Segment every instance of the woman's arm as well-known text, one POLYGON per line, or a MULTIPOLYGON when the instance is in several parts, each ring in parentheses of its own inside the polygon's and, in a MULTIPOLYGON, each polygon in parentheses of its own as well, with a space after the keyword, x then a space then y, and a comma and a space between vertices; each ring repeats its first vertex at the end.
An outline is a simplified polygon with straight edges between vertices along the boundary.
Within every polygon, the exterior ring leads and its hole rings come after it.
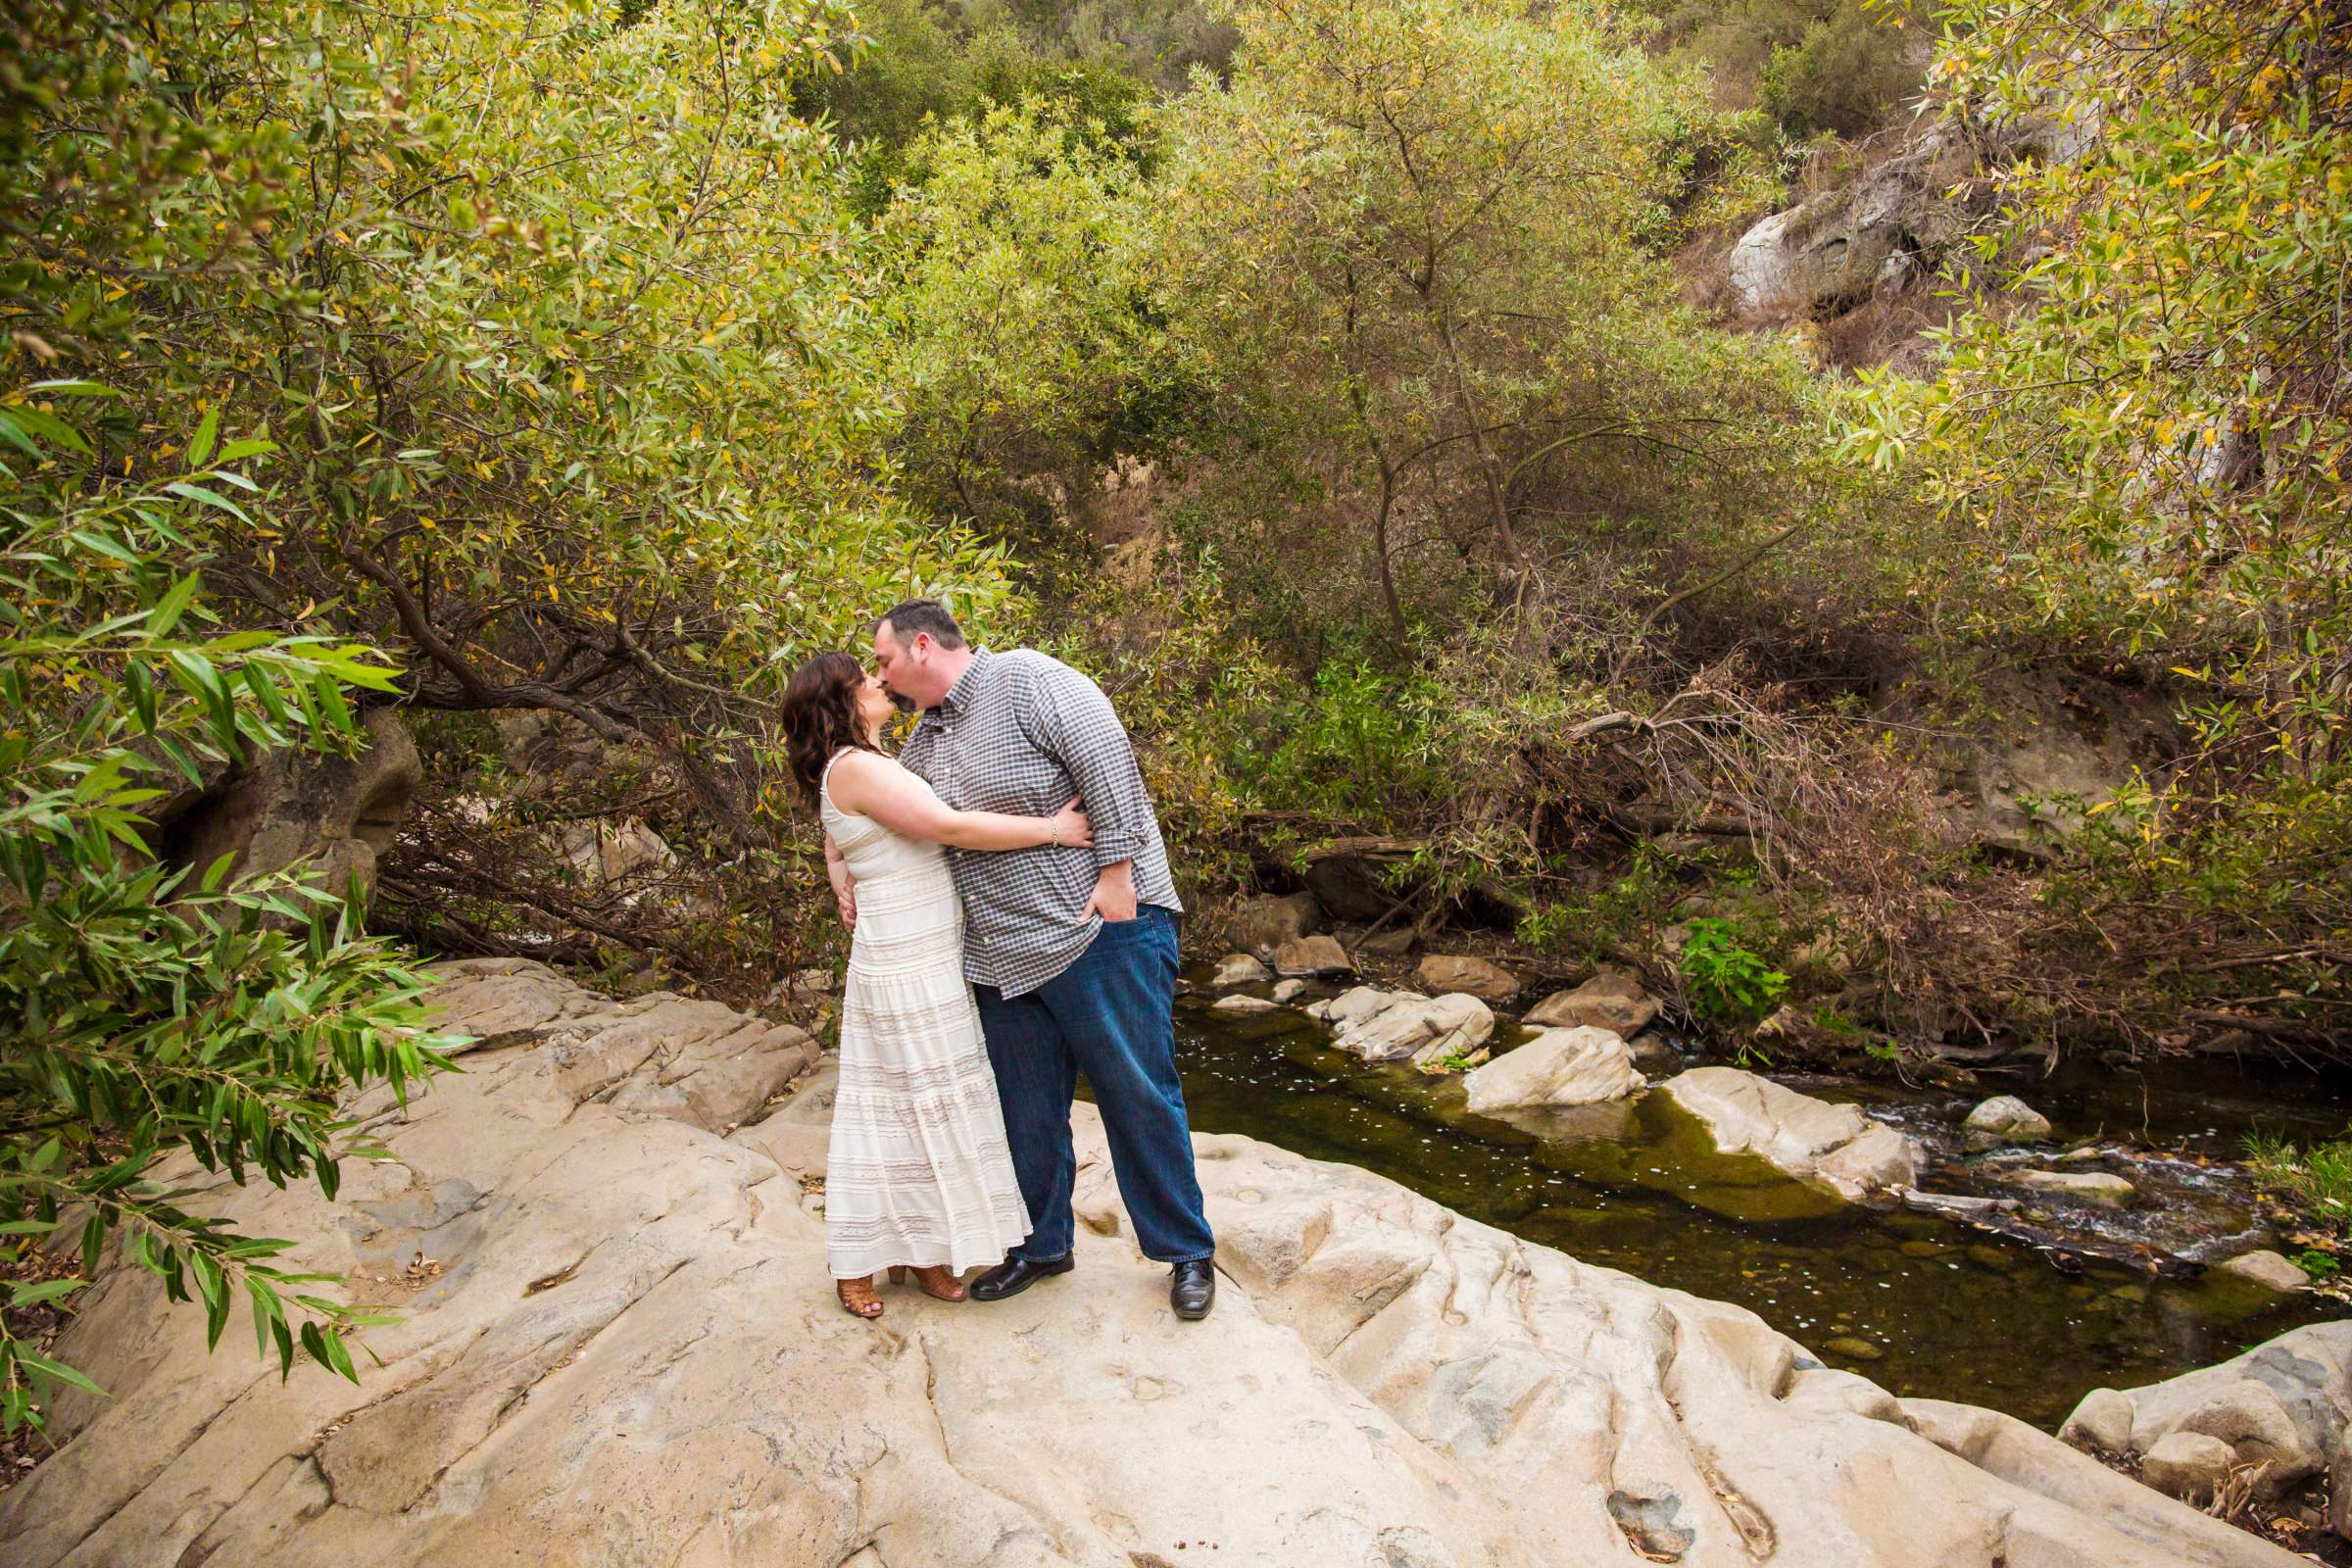
POLYGON ((839 907, 845 926, 854 929, 857 921, 855 895, 855 879, 844 858, 828 833, 824 838, 824 851, 827 866, 828 879, 836 895, 839 907))
POLYGON ((868 816, 903 835, 969 850, 998 851, 1030 848, 1053 844, 1086 847, 1094 842, 1084 814, 1072 805, 1051 818, 950 809, 918 779, 893 760, 869 753, 852 752, 840 758, 828 779, 834 802, 841 809, 868 816))

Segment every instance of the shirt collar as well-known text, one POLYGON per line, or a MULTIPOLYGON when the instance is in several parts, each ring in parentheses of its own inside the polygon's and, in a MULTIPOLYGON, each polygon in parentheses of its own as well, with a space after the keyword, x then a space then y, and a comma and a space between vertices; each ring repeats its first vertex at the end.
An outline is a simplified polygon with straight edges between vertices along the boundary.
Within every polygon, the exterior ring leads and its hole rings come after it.
POLYGON ((966 668, 942 699, 938 710, 943 715, 956 713, 971 701, 986 677, 986 672, 993 662, 993 655, 984 647, 974 648, 972 659, 966 668))

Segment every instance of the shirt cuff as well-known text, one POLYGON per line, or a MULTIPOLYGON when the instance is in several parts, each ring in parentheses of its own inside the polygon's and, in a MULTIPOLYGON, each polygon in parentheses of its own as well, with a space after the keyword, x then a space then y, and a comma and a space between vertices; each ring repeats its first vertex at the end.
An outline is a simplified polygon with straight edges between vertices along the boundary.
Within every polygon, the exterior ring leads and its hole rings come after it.
POLYGON ((1098 867, 1102 868, 1123 861, 1131 861, 1137 858, 1141 846, 1140 835, 1121 834, 1106 836, 1098 833, 1094 847, 1098 867))

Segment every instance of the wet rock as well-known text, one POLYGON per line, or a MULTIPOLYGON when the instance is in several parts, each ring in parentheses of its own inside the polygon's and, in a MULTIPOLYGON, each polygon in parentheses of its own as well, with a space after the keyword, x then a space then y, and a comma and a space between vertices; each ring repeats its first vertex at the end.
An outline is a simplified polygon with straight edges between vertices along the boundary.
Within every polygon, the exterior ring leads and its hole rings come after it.
POLYGON ((1411 952, 1418 939, 1410 926, 1392 930, 1377 932, 1362 939, 1356 946, 1359 953, 1381 957, 1399 957, 1411 952))
POLYGON ((1257 957, 1246 953, 1233 953, 1220 959, 1209 981, 1210 987, 1225 990, 1263 982, 1271 978, 1269 970, 1257 957))
POLYGON ((2230 1446, 2219 1440, 2202 1434, 2176 1431, 2160 1441, 2141 1457, 2141 1481, 2160 1492, 2191 1503, 2208 1497, 2230 1477, 2235 1459, 2230 1446))
POLYGON ((1423 957, 1415 972, 1416 985, 1431 994, 1466 993, 1490 1004, 1503 1003, 1516 995, 1522 986, 1518 978, 1502 967, 1479 956, 1433 955, 1423 957))
POLYGON ((1823 1348, 1849 1359, 1864 1360, 1876 1360, 1884 1357, 1885 1352, 1882 1347, 1856 1336, 1840 1336, 1825 1342, 1823 1348))
POLYGON ((1334 1045, 1372 1063, 1409 1060, 1419 1065, 1455 1055, 1467 1056, 1488 1041, 1494 1029, 1494 1016, 1483 1002, 1462 993, 1433 999, 1412 992, 1388 992, 1361 986, 1306 1010, 1334 1025, 1334 1045))
POLYGON ((2276 1251, 2257 1250, 2233 1257, 2214 1266, 2209 1272, 2245 1280, 2278 1293, 2295 1293, 2309 1288, 2309 1278, 2299 1266, 2276 1251))
POLYGON ((1670 1073, 1682 1064, 1683 1057, 1665 1038, 1654 1030, 1645 1030, 1628 1039, 1628 1049, 1635 1065, 1645 1073, 1670 1073))
POLYGON ((1545 1031, 1467 1075, 1465 1083, 1470 1108, 1481 1113, 1533 1106, 1577 1105, 1621 1099, 1642 1091, 1646 1081, 1634 1066, 1624 1039, 1606 1030, 1579 1028, 1545 1031))
POLYGON ((1209 1011, 1230 1015, 1250 1015, 1275 1012, 1281 1009, 1276 1003, 1263 999, 1243 994, 1236 994, 1222 998, 1210 1005, 1209 1011))
POLYGON ((1353 966, 1337 940, 1327 935, 1316 934, 1299 938, 1284 944, 1274 952, 1273 970, 1284 976, 1310 976, 1351 973, 1353 966))
POLYGON ((1524 1021, 1532 1027, 1597 1027, 1631 1038, 1657 1017, 1660 1004, 1645 993, 1638 981, 1620 970, 1604 970, 1575 989, 1555 994, 1529 1010, 1524 1021))
POLYGON ((2059 1440, 2079 1448, 2121 1454, 2131 1450, 2134 1412, 2130 1398, 2116 1389, 2100 1388, 2086 1395, 2059 1430, 2059 1440))
POLYGON ((1991 1144, 2036 1142, 2049 1138, 2052 1125, 2024 1101, 2012 1096, 2000 1096, 1984 1101, 1973 1109, 1964 1124, 1973 1140, 1991 1144))
POLYGON ((1285 944, 1323 930, 1323 915, 1311 895, 1304 893, 1282 895, 1263 895, 1247 900, 1236 909, 1230 924, 1230 937, 1237 947, 1265 957, 1285 944))
POLYGON ((2133 1201, 2137 1191, 2128 1179, 2105 1172, 2074 1172, 2029 1170, 2002 1176, 2002 1180, 2037 1191, 2106 1207, 2127 1207, 2133 1201))
POLYGON ((1886 1198, 1915 1183, 1921 1154, 1917 1144, 1893 1129, 1873 1121, 1854 1106, 1826 1102, 1737 1068, 1704 1067, 1683 1073, 1665 1084, 1667 1094, 1705 1124, 1722 1152, 1757 1153, 1789 1176, 1825 1187, 1850 1202, 1886 1198))
POLYGON ((1274 987, 1271 994, 1274 1001, 1278 1004, 1288 1004, 1293 1002, 1307 989, 1307 981, 1300 978, 1290 978, 1279 981, 1274 987))

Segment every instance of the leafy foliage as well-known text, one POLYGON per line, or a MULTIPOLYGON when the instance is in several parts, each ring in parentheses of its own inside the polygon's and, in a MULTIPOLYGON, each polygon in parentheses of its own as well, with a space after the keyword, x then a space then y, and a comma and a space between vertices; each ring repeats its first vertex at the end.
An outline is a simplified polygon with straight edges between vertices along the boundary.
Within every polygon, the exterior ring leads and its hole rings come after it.
POLYGON ((1734 1025, 1753 1025, 1769 1015, 1787 993, 1790 976, 1773 967, 1768 959, 1742 945, 1736 927, 1726 919, 1708 916, 1688 921, 1689 936, 1678 961, 1693 1010, 1704 1020, 1734 1025))
POLYGON ((220 400, 232 424, 276 431, 271 528, 211 533, 223 612, 250 621, 371 639, 412 654, 412 700, 429 709, 553 709, 611 744, 646 740, 673 753, 710 810, 742 841, 757 806, 749 704, 808 649, 845 643, 870 606, 920 588, 954 592, 980 613, 1006 596, 1003 558, 955 528, 918 524, 896 500, 887 445, 897 411, 877 373, 868 236, 844 208, 828 138, 792 113, 792 84, 855 42, 846 12, 817 0, 738 8, 681 0, 613 12, 602 5, 316 8, 272 0, 111 0, 12 10, 12 55, 23 62, 0 133, 0 202, 17 241, 9 277, 16 358, 102 368, 132 404, 103 445, 117 472, 170 462, 155 415, 198 398, 220 400))
POLYGON ((2018 7, 1974 0, 1953 8, 1934 74, 1967 113, 1994 122, 2056 118, 2079 155, 2020 166, 2009 175, 2007 232, 1981 236, 1982 261, 2007 265, 2017 307, 1968 315, 1942 335, 1943 367, 1932 381, 1878 374, 1848 432, 1849 450, 1913 480, 1960 554, 1935 559, 1933 592, 1954 626, 1985 641, 2122 666, 2179 689, 2196 747, 2082 841, 2075 873, 2055 888, 2090 954, 2132 952, 2146 976, 2108 983, 2202 999, 2192 1024, 2266 1030, 2289 1042, 2341 1036, 2343 887, 2352 857, 2343 738, 2352 680, 2352 494, 2343 483, 2352 426, 2343 279, 2352 273, 2352 52, 2339 8, 2312 3, 2018 7))
MULTIPOLYGON (((289 1370, 297 1352, 353 1377, 344 1330, 384 1320, 317 1293, 323 1278, 270 1263, 292 1243, 242 1236, 177 1206, 183 1192, 150 1173, 168 1150, 235 1181, 313 1179, 332 1199, 341 1155, 368 1152, 334 1112, 341 1092, 381 1081, 398 1095, 448 1063, 418 1003, 422 981, 379 941, 362 936, 353 905, 292 872, 229 882, 224 861, 194 877, 152 857, 144 812, 259 747, 349 748, 361 733, 346 687, 389 694, 397 671, 368 647, 326 637, 221 630, 202 592, 199 517, 224 511, 263 528, 231 495, 257 490, 242 466, 271 450, 265 440, 218 442, 220 409, 208 409, 179 468, 138 485, 92 473, 97 453, 58 405, 97 399, 100 388, 68 381, 0 402, 0 435, 13 449, 0 481, 0 1233, 30 1247, 76 1236, 85 1277, 112 1236, 178 1300, 200 1299, 214 1343, 242 1296, 263 1348, 289 1370)), ((13 1336, 0 1317, 0 1430, 41 1423, 41 1403, 59 1384, 91 1390, 90 1380, 13 1336)), ((74 1276, 15 1287, 12 1308, 67 1297, 85 1282, 74 1276)))

